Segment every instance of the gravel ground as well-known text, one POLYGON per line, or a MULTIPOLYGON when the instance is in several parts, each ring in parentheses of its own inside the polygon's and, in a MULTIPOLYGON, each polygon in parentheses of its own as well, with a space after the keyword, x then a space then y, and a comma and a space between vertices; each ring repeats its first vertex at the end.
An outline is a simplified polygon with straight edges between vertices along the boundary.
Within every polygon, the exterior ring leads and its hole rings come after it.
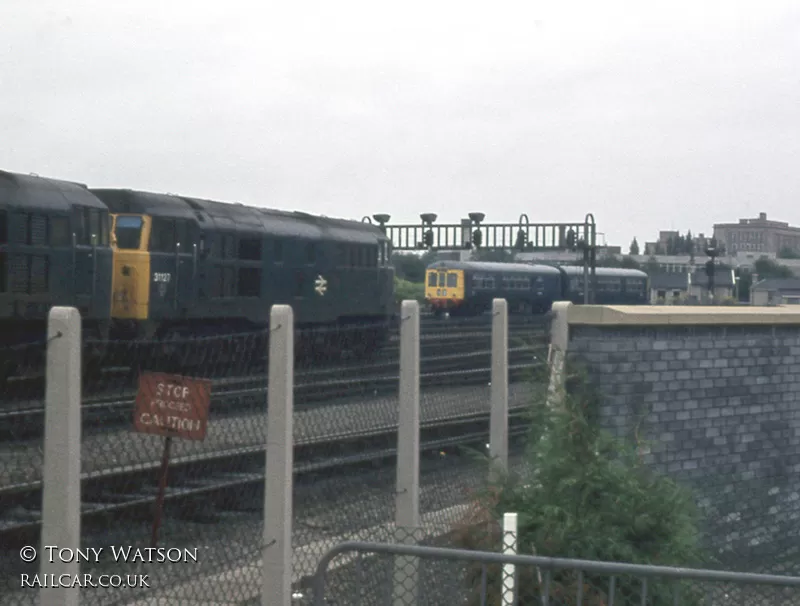
MULTIPOLYGON (((244 604, 258 596, 260 588, 260 570, 258 566, 262 533, 262 501, 252 498, 252 509, 247 511, 248 499, 241 499, 242 511, 224 513, 216 524, 189 523, 177 517, 166 517, 159 545, 167 547, 198 547, 198 563, 134 565, 105 563, 93 567, 83 566, 81 572, 116 574, 150 574, 151 591, 89 589, 82 592, 82 602, 85 606, 130 603, 136 600, 136 604, 244 604)), ((295 518, 293 535, 295 580, 313 571, 319 558, 331 546, 346 539, 393 541, 393 536, 387 525, 394 512, 394 468, 389 466, 344 477, 322 479, 312 485, 295 485, 295 518)), ((486 465, 467 456, 424 456, 421 469, 421 514, 464 503, 470 490, 481 484, 486 475, 486 465)), ((147 521, 139 523, 126 523, 125 527, 111 526, 101 541, 96 537, 83 537, 83 547, 105 547, 126 545, 147 546, 151 527, 147 521)), ((12 579, 7 592, 1 591, 0 606, 35 604, 35 590, 17 591, 20 572, 35 573, 35 567, 23 568, 18 554, 0 551, 4 577, 12 579)), ((445 528, 447 520, 436 519, 438 528, 445 528)))
MULTIPOLYGON (((324 406, 297 410, 294 416, 294 435, 296 444, 306 444, 392 428, 397 425, 397 398, 392 395, 354 400, 335 400, 324 406)), ((87 433, 82 440, 82 475, 87 477, 110 470, 130 470, 159 464, 164 439, 156 436, 135 433, 129 429, 104 433, 98 432, 87 433)), ((208 453, 221 453, 237 449, 265 445, 267 413, 249 413, 230 418, 214 419, 212 410, 206 439, 202 442, 174 440, 170 459, 174 463, 208 453)), ((490 388, 486 386, 428 390, 421 394, 421 422, 426 423, 488 411, 490 388)), ((42 438, 0 444, 0 488, 42 479, 42 438)), ((527 405, 530 400, 530 384, 517 382, 509 387, 509 404, 512 408, 527 405)))

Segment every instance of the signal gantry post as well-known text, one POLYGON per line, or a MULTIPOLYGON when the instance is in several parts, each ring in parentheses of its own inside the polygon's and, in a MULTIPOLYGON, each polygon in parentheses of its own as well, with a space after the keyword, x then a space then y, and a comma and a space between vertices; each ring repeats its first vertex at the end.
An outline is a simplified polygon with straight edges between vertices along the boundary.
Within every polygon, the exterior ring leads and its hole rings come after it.
POLYGON ((472 212, 458 224, 435 224, 438 217, 435 213, 424 213, 420 215, 421 223, 414 225, 387 225, 391 217, 387 214, 376 214, 371 218, 365 216, 362 221, 372 223, 372 218, 391 241, 393 251, 417 251, 512 250, 520 252, 557 251, 582 251, 584 271, 584 303, 594 303, 596 288, 596 224, 592 214, 587 214, 582 223, 531 223, 525 213, 520 216, 518 223, 485 223, 485 213, 472 212))

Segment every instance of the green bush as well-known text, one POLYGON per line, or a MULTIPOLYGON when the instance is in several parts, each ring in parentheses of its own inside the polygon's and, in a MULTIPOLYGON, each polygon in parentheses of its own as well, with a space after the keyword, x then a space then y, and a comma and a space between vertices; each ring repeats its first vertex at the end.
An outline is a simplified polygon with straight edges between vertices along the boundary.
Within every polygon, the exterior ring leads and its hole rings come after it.
MULTIPOLYGON (((516 512, 518 516, 518 553, 543 556, 654 565, 699 566, 707 561, 699 543, 698 516, 692 495, 668 478, 655 473, 642 462, 637 444, 616 438, 596 426, 591 417, 599 398, 584 378, 578 378, 563 399, 563 405, 552 409, 540 401, 532 407, 529 441, 526 456, 529 471, 515 478, 509 477, 480 497, 475 509, 455 533, 457 545, 465 548, 498 551, 502 543, 500 525, 504 512, 516 512)), ((564 604, 574 604, 577 586, 575 570, 552 574, 551 597, 560 596, 564 604)), ((539 578, 533 570, 519 570, 520 606, 538 603, 539 578)), ((584 578, 586 603, 605 603, 609 576, 592 578, 587 574, 584 578)), ((639 604, 639 580, 618 578, 615 605, 639 604)), ((673 603, 672 586, 654 582, 648 589, 648 604, 659 606, 673 603)), ((490 575, 491 596, 500 596, 500 570, 496 567, 490 575)), ((481 582, 480 568, 468 578, 477 600, 481 582)), ((690 587, 681 587, 681 604, 697 604, 690 587)))
POLYGON ((415 283, 404 280, 395 276, 394 283, 395 302, 399 305, 404 300, 415 300, 421 303, 425 303, 425 290, 424 283, 415 283))

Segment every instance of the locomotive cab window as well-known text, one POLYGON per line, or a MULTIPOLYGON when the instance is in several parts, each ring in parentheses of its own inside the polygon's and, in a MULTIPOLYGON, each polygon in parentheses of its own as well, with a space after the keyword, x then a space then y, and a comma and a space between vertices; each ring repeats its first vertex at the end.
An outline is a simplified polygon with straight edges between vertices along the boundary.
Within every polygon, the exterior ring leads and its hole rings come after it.
POLYGON ((73 207, 73 213, 74 225, 75 243, 78 245, 91 245, 91 230, 89 218, 89 209, 81 207, 73 207))
POLYGON ((89 244, 100 245, 101 241, 101 220, 99 211, 95 210, 89 210, 89 244))
POLYGON ((446 273, 441 271, 438 275, 438 286, 441 287, 445 287, 446 285, 446 273))
POLYGON ((175 228, 176 250, 185 253, 191 252, 191 245, 188 232, 188 226, 186 222, 187 221, 179 220, 174 222, 175 228))
POLYGON ((149 248, 151 252, 164 253, 174 253, 176 249, 175 226, 173 221, 159 218, 153 218, 150 239, 150 244, 149 248))
POLYGON ((428 286, 431 287, 436 287, 437 285, 437 276, 436 272, 430 272, 428 275, 428 286))
POLYGON ((106 212, 100 212, 99 214, 100 218, 98 240, 98 245, 105 247, 109 246, 110 230, 110 215, 106 212))
POLYGON ((133 216, 117 215, 115 222, 114 234, 116 239, 116 248, 124 250, 136 250, 140 249, 143 220, 140 216, 133 216))
POLYGON ((458 278, 457 274, 453 273, 449 273, 448 275, 447 273, 447 287, 449 288, 453 288, 458 286, 458 278))

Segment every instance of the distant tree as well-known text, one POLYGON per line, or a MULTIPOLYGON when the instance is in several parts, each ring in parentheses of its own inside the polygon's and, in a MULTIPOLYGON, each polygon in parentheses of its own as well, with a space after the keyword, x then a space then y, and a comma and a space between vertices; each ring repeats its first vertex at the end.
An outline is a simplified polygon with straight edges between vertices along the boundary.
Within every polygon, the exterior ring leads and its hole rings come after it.
POLYGON ((738 278, 737 289, 737 293, 739 301, 750 301, 750 292, 752 285, 753 276, 751 272, 746 269, 741 269, 736 272, 738 278))
MULTIPOLYGON (((622 256, 621 258, 614 255, 608 255, 610 256, 603 257, 597 260, 597 267, 618 268, 641 269, 640 264, 630 256, 622 256)), ((583 265, 583 261, 582 260, 575 262, 575 265, 583 265)))
POLYGON ((440 254, 436 251, 426 251, 421 257, 424 266, 426 267, 432 263, 440 259, 440 254))
POLYGON ((401 279, 413 283, 420 283, 424 282, 425 270, 427 264, 421 256, 413 253, 396 253, 392 255, 392 263, 395 269, 396 276, 401 279))
POLYGON ((630 269, 641 269, 640 263, 630 256, 623 256, 620 262, 620 267, 630 269))
POLYGON ((660 267, 655 257, 652 254, 642 268, 648 275, 652 275, 660 271, 660 267))
POLYGON ((789 247, 783 247, 778 253, 778 258, 791 259, 796 259, 800 258, 800 254, 799 254, 793 249, 789 247))
POLYGON ((774 278, 785 279, 794 277, 793 273, 788 267, 779 264, 766 257, 762 257, 753 264, 753 273, 757 274, 759 279, 774 278))
POLYGON ((629 250, 629 255, 634 256, 638 256, 640 253, 640 249, 636 237, 634 237, 630 245, 629 250))
MULTIPOLYGON (((616 256, 612 255, 608 255, 597 259, 597 267, 617 268, 621 266, 621 261, 616 256)), ((576 263, 576 265, 584 265, 582 260, 576 263)))
POLYGON ((692 263, 694 262, 695 256, 695 245, 693 237, 689 229, 686 236, 686 246, 685 253, 689 255, 692 263))
POLYGON ((515 261, 516 257, 516 253, 508 250, 502 249, 489 250, 483 249, 477 249, 471 254, 471 258, 473 261, 494 262, 503 262, 510 263, 515 261))

